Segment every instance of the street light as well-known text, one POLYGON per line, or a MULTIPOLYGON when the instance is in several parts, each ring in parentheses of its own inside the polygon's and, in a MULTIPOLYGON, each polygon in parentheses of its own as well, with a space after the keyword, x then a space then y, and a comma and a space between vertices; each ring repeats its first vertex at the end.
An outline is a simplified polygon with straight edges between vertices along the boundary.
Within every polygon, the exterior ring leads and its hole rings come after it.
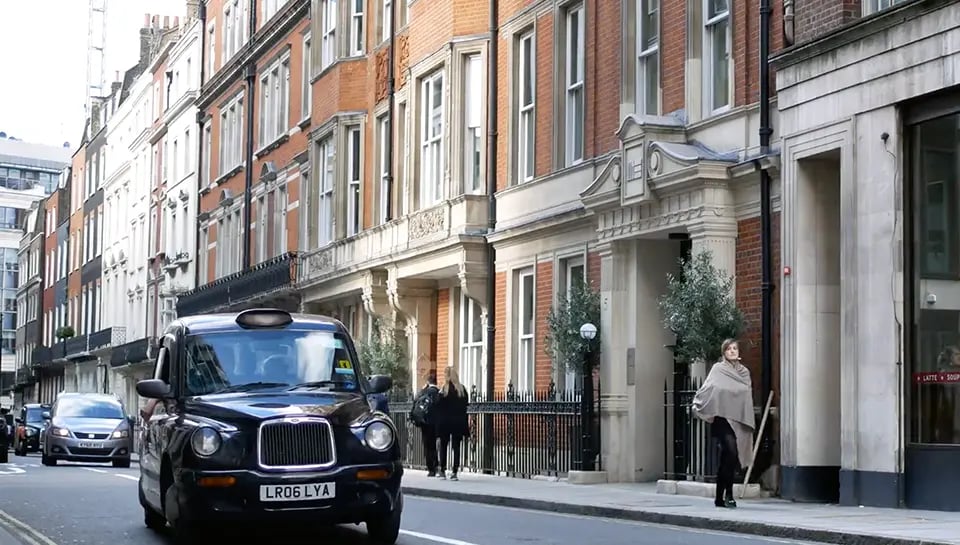
POLYGON ((584 355, 582 378, 581 409, 581 434, 582 438, 581 451, 581 468, 585 471, 593 471, 596 454, 592 431, 594 423, 594 409, 593 396, 594 392, 593 377, 593 358, 591 342, 597 335, 597 327, 593 324, 588 322, 581 325, 579 332, 582 339, 588 342, 584 355))

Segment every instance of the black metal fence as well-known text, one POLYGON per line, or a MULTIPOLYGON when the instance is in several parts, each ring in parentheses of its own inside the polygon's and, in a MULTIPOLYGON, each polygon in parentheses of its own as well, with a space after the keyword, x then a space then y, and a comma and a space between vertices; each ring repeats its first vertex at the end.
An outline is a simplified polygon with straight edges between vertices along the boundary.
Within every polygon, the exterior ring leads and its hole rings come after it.
POLYGON ((673 389, 667 382, 664 386, 664 455, 665 479, 715 482, 719 459, 718 445, 711 435, 709 425, 695 416, 692 411, 692 400, 703 380, 675 373, 673 389))
MULTIPOLYGON (((461 449, 461 471, 479 472, 511 477, 530 478, 536 476, 564 477, 570 470, 580 470, 583 466, 585 453, 599 452, 599 411, 597 406, 592 411, 590 435, 583 433, 584 409, 580 390, 558 390, 552 382, 546 390, 527 392, 517 391, 511 383, 505 391, 498 391, 491 397, 485 396, 475 388, 471 389, 468 411, 470 437, 464 439, 461 449), (591 437, 585 442, 584 435, 591 437)), ((390 413, 399 431, 399 439, 406 467, 425 470, 426 464, 421 430, 408 420, 413 404, 413 395, 393 392, 390 402, 390 413)), ((594 400, 600 400, 598 388, 594 387, 594 400)), ((595 455, 595 467, 600 468, 599 456, 595 455)), ((448 452, 448 462, 452 464, 452 452, 448 452)))

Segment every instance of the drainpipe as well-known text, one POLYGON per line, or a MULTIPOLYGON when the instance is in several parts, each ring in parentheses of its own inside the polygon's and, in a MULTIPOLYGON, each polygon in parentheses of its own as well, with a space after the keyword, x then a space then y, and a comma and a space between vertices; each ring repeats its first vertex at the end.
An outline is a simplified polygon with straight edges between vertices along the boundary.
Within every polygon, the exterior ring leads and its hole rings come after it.
MULTIPOLYGON (((252 241, 250 225, 252 216, 251 212, 254 159, 254 113, 255 99, 256 61, 252 58, 245 68, 246 90, 244 100, 246 116, 245 130, 246 134, 245 167, 244 179, 243 220, 242 231, 244 235, 244 241, 242 259, 242 270, 250 269, 252 253, 251 249, 252 241)), ((253 41, 256 29, 257 0, 249 0, 248 35, 248 43, 253 41)))
POLYGON ((394 139, 395 93, 395 64, 396 26, 397 2, 393 0, 390 4, 391 11, 389 29, 390 39, 388 57, 387 85, 388 89, 388 128, 390 132, 387 136, 386 141, 387 172, 386 179, 386 203, 385 220, 389 222, 394 218, 393 210, 394 176, 394 139))
MULTIPOLYGON (((760 169, 761 233, 761 253, 762 269, 761 290, 762 294, 761 317, 761 361, 762 395, 761 402, 765 403, 772 389, 772 298, 774 287, 771 276, 772 260, 772 250, 771 199, 770 192, 771 180, 767 169, 760 169)), ((768 155, 772 130, 770 125, 769 46, 771 10, 770 0, 760 0, 759 75, 760 79, 759 86, 759 135, 761 154, 768 155)), ((771 434, 765 432, 763 442, 764 452, 768 454, 772 453, 772 441, 771 434)))
MULTIPOLYGON (((486 166, 488 181, 487 189, 488 197, 488 235, 493 233, 496 228, 497 209, 496 202, 498 156, 497 158, 498 94, 498 0, 489 0, 489 41, 487 55, 488 68, 487 113, 487 162, 486 166)), ((496 362, 495 358, 496 286, 495 274, 496 266, 496 256, 494 244, 488 238, 486 245, 487 268, 486 285, 487 308, 486 341, 486 377, 485 392, 488 400, 492 400, 496 386, 495 379, 496 362)), ((492 472, 494 453, 492 441, 485 441, 482 456, 484 473, 492 472)), ((482 423, 485 437, 493 437, 494 425, 492 414, 485 414, 482 423)))
MULTIPOLYGON (((193 205, 199 213, 199 196, 202 188, 204 161, 203 150, 205 146, 204 121, 204 112, 198 110, 196 121, 198 129, 198 144, 196 168, 197 198, 193 205)), ((205 73, 206 60, 205 56, 206 50, 206 2, 200 2, 198 16, 200 23, 200 38, 201 52, 200 72, 199 81, 201 90, 205 82, 206 72, 205 73)), ((195 232, 194 273, 194 287, 200 287, 200 270, 197 265, 201 252, 199 232, 199 226, 195 232)))

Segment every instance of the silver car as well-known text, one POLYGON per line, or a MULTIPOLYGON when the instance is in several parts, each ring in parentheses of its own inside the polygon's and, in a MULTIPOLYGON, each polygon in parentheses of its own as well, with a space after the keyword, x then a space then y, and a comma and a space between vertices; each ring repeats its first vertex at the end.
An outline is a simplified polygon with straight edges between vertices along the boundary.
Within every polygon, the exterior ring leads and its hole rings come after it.
POLYGON ((133 445, 133 427, 131 419, 126 416, 123 405, 117 396, 109 394, 65 393, 59 395, 50 412, 50 424, 44 432, 44 444, 41 452, 43 465, 53 466, 60 460, 66 461, 112 463, 114 467, 129 467, 133 445))

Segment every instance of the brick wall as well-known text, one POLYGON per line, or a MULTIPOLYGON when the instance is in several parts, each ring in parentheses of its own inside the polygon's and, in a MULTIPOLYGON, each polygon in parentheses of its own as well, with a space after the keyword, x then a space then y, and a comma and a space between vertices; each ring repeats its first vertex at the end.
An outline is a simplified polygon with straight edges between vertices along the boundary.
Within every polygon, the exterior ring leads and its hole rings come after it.
MULTIPOLYGON (((761 398, 761 281, 762 277, 761 256, 760 217, 739 221, 736 254, 736 303, 743 313, 747 322, 747 329, 741 340, 741 356, 745 365, 750 369, 753 380, 755 402, 762 405, 766 400, 761 398)), ((779 392, 780 362, 780 292, 776 288, 773 292, 773 375, 772 379, 774 392, 779 392)), ((781 275, 780 240, 780 213, 774 213, 772 217, 772 277, 775 287, 779 287, 781 275)))
POLYGON ((495 280, 495 340, 494 344, 495 358, 497 364, 495 368, 495 385, 496 389, 505 389, 508 383, 505 366, 506 358, 506 341, 505 336, 507 320, 507 311, 508 307, 506 298, 507 294, 507 272, 497 272, 495 280))
POLYGON ((589 252, 587 256, 587 269, 586 267, 587 280, 595 290, 599 290, 601 286, 601 258, 599 252, 589 252))
POLYGON ((827 33, 843 25, 860 18, 861 10, 861 0, 800 0, 795 3, 795 43, 800 43, 810 40, 827 33))
POLYGON ((439 374, 443 374, 443 371, 449 364, 450 320, 450 289, 439 289, 437 293, 436 326, 436 355, 435 360, 439 374))
POLYGON ((546 338, 549 330, 548 325, 548 316, 553 303, 553 297, 554 293, 553 282, 554 269, 552 261, 541 261, 536 264, 534 280, 535 286, 534 314, 535 318, 534 357, 535 372, 534 387, 537 391, 545 391, 553 379, 552 361, 546 349, 546 338))

